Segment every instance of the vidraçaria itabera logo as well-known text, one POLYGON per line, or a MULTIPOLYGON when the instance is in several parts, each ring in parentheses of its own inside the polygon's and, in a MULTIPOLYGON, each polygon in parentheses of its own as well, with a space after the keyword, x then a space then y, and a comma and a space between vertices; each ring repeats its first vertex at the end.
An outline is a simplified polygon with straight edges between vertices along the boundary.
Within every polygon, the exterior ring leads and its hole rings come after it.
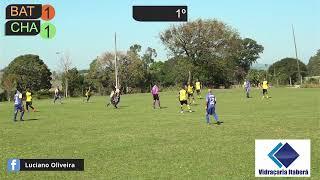
POLYGON ((284 165, 287 169, 299 156, 299 154, 287 143, 284 144, 284 145, 280 142, 268 155, 273 162, 280 168, 284 165))
POLYGON ((256 140, 255 145, 255 176, 259 177, 310 177, 310 140, 256 140))

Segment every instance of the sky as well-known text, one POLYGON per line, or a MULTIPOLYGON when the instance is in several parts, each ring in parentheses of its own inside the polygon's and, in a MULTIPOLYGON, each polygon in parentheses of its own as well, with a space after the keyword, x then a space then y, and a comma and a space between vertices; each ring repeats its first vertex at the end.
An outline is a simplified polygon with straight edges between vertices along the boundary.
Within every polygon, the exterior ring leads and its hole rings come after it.
POLYGON ((92 0, 88 1, 70 0, 0 0, 0 69, 6 67, 15 57, 25 54, 37 54, 53 70, 59 70, 59 60, 62 54, 69 54, 73 65, 79 69, 88 69, 93 59, 105 52, 114 50, 114 33, 117 33, 118 50, 125 51, 133 44, 141 44, 143 52, 148 47, 156 48, 158 55, 157 60, 162 61, 167 59, 169 53, 160 41, 159 34, 172 25, 180 23, 164 22, 137 22, 132 17, 132 5, 188 5, 188 20, 205 19, 219 19, 238 31, 243 38, 247 37, 255 40, 264 47, 264 51, 257 63, 269 64, 286 57, 295 57, 291 25, 294 24, 298 51, 298 58, 307 63, 320 47, 320 0, 314 0, 218 0, 120 0, 92 0), (42 39, 40 35, 32 37, 28 36, 4 36, 5 14, 5 7, 10 4, 29 3, 52 4, 56 11, 56 16, 50 22, 56 26, 57 33, 54 39, 48 40, 42 39))

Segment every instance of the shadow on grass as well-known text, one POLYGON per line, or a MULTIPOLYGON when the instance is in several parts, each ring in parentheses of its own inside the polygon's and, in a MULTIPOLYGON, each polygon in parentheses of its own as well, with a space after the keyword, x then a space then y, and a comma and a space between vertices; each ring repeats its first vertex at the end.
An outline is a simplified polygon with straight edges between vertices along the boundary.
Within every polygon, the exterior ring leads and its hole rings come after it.
POLYGON ((25 121, 36 121, 40 119, 37 118, 33 118, 24 120, 25 121))

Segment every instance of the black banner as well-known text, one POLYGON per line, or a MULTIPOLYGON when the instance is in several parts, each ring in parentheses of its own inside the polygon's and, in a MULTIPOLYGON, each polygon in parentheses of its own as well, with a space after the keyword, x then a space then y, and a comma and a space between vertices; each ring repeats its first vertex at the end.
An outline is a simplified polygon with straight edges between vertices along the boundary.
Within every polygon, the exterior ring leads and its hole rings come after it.
POLYGON ((11 21, 7 21, 5 25, 5 35, 12 35, 33 36, 39 34, 41 29, 41 25, 40 20, 9 20, 11 21))
POLYGON ((188 12, 187 6, 133 6, 133 18, 137 21, 176 21, 180 22, 187 21, 188 19, 188 12))
POLYGON ((20 159, 20 171, 84 171, 84 159, 20 159))
POLYGON ((42 13, 42 5, 40 4, 11 4, 6 7, 6 19, 37 19, 41 17, 42 13))

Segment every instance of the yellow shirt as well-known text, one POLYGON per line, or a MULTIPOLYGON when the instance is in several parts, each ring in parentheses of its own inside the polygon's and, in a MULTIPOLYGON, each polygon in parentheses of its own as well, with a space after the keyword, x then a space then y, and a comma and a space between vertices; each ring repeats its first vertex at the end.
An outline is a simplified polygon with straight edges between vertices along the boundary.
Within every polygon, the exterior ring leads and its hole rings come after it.
POLYGON ((200 90, 201 88, 200 82, 196 82, 196 90, 200 90))
POLYGON ((181 89, 179 92, 179 100, 182 101, 187 100, 187 93, 185 89, 181 89))
POLYGON ((262 88, 264 89, 268 89, 268 82, 267 81, 263 81, 262 88))
POLYGON ((26 92, 26 102, 31 102, 32 101, 32 97, 31 92, 26 92))
POLYGON ((193 93, 193 86, 188 85, 188 88, 187 89, 188 93, 193 93))

